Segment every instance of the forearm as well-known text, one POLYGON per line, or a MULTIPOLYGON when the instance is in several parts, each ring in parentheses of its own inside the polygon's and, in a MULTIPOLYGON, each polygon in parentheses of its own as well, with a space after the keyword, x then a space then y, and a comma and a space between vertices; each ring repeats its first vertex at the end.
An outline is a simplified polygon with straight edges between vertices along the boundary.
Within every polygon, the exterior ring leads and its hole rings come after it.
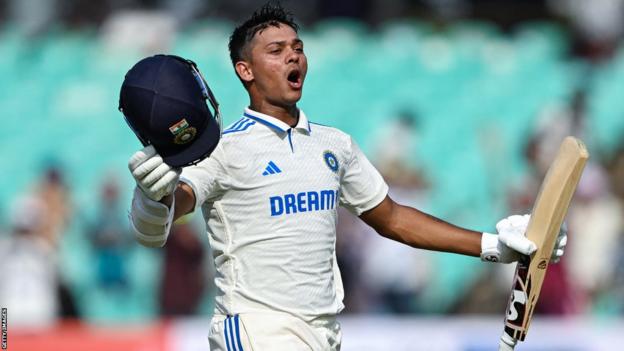
POLYGON ((134 193, 131 209, 129 214, 130 226, 138 242, 147 247, 162 247, 166 242, 173 219, 173 213, 169 207, 175 207, 175 202, 170 203, 169 206, 157 201, 152 200, 145 195, 142 190, 136 187, 134 193))
POLYGON ((400 205, 396 205, 392 215, 393 225, 389 226, 388 230, 379 234, 392 239, 404 243, 413 247, 431 250, 449 252, 473 256, 479 256, 481 252, 481 233, 465 229, 451 224, 440 219, 409 207, 400 205))
POLYGON ((138 241, 143 245, 149 247, 162 247, 166 241, 172 224, 175 220, 184 215, 193 211, 195 203, 195 198, 192 189, 184 183, 179 183, 174 195, 167 195, 157 202, 150 199, 145 196, 140 189, 136 188, 134 194, 130 216, 131 226, 138 241))
POLYGON ((479 256, 481 252, 481 233, 461 228, 410 207, 399 205, 387 197, 377 207, 362 214, 360 218, 376 230, 380 235, 416 248, 456 253, 473 256, 479 256))
POLYGON ((196 198, 192 189, 189 185, 179 182, 179 177, 182 169, 172 167, 164 162, 153 146, 149 145, 131 156, 128 162, 128 167, 137 184, 134 192, 131 209, 129 216, 131 228, 140 244, 151 247, 160 247, 165 244, 172 224, 176 219, 194 210, 196 198))

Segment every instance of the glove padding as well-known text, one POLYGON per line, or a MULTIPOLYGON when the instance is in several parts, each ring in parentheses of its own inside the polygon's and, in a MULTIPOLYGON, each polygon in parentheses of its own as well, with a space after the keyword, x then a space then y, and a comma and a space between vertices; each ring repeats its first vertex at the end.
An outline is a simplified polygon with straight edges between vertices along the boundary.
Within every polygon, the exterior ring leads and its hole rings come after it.
POLYGON ((134 193, 131 210, 129 214, 130 226, 138 242, 147 247, 162 247, 165 243, 167 239, 173 219, 175 199, 173 201, 171 209, 166 205, 148 198, 143 191, 136 187, 134 193))
MULTIPOLYGON (((512 215, 498 222, 496 226, 499 235, 483 233, 481 245, 482 245, 481 259, 485 261, 507 263, 518 261, 524 255, 530 255, 537 250, 537 246, 530 240, 526 236, 526 231, 530 219, 530 215, 512 215)), ((567 230, 564 223, 561 228, 551 255, 551 263, 557 263, 563 255, 567 241, 567 230)))
POLYGON ((164 162, 161 156, 156 151, 152 145, 149 145, 132 155, 128 162, 128 167, 138 186, 147 197, 155 201, 159 201, 164 197, 173 193, 177 185, 181 171, 180 169, 174 169, 164 162))

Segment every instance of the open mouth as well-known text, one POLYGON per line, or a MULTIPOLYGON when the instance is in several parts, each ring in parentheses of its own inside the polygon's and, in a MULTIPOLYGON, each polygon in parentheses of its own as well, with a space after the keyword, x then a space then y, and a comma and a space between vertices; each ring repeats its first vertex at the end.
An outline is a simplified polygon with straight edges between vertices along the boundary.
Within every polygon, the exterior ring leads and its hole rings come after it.
POLYGON ((294 69, 288 74, 287 79, 290 86, 294 89, 301 89, 302 85, 302 78, 301 71, 297 69, 294 69))

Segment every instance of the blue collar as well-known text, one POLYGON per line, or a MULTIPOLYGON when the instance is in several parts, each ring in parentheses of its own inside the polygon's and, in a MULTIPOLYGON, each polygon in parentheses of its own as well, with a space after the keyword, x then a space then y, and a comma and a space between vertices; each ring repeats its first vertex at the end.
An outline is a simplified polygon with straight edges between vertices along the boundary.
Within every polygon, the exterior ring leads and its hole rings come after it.
MULTIPOLYGON (((274 117, 252 110, 249 108, 245 108, 244 116, 251 119, 263 124, 276 131, 282 133, 286 133, 291 127, 287 124, 280 120, 274 117)), ((297 125, 291 129, 299 130, 305 133, 309 134, 311 131, 310 123, 302 110, 299 110, 299 119, 297 125)))

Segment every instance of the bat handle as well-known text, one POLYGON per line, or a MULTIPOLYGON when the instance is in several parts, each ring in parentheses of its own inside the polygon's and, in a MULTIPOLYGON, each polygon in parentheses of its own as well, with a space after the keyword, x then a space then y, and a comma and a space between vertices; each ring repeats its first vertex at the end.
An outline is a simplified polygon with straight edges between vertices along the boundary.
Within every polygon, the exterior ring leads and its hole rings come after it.
POLYGON ((499 346, 499 351, 513 351, 515 346, 517 342, 517 340, 511 337, 507 334, 503 333, 500 339, 499 346))

